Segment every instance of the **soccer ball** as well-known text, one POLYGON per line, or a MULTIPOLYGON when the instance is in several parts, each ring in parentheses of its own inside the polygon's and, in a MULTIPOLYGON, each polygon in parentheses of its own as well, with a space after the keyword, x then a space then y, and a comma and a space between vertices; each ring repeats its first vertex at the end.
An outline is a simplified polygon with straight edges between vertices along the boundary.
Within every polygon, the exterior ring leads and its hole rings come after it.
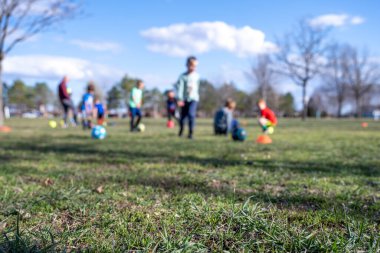
POLYGON ((242 142, 246 140, 247 136, 246 131, 242 128, 238 128, 234 130, 232 134, 232 137, 234 141, 240 141, 242 142))
POLYGON ((146 128, 144 124, 140 123, 137 128, 138 131, 140 132, 144 132, 146 128))
POLYGON ((106 130, 103 126, 96 126, 94 127, 93 128, 91 134, 93 139, 104 139, 106 136, 107 135, 106 130))
POLYGON ((56 128, 57 126, 57 122, 53 120, 49 121, 49 126, 52 128, 56 128))

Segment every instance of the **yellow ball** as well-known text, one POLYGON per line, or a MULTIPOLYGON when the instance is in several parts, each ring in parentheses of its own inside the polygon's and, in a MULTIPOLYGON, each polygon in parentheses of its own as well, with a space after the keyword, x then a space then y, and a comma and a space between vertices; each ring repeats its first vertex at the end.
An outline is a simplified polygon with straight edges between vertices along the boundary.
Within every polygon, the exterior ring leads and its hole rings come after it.
POLYGON ((138 131, 143 132, 144 132, 146 128, 145 125, 141 123, 142 124, 139 124, 138 128, 137 126, 138 131))
POLYGON ((49 126, 52 128, 56 128, 57 126, 57 122, 53 120, 49 121, 49 126))
POLYGON ((267 130, 268 134, 273 134, 274 132, 274 127, 269 127, 267 130))

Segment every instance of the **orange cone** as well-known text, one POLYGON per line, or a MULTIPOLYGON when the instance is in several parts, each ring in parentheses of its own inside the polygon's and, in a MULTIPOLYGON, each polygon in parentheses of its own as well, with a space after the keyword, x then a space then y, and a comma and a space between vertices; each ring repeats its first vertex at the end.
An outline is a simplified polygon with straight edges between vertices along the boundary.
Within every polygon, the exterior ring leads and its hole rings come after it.
POLYGON ((362 122, 361 126, 364 128, 367 128, 368 127, 368 123, 366 122, 362 122))
POLYGON ((5 126, 0 126, 0 132, 7 133, 11 132, 13 130, 9 127, 5 126))
POLYGON ((174 121, 170 120, 167 122, 167 128, 174 128, 175 126, 175 125, 174 121))
POLYGON ((262 144, 270 144, 272 143, 272 139, 267 135, 260 135, 256 141, 257 143, 262 144))

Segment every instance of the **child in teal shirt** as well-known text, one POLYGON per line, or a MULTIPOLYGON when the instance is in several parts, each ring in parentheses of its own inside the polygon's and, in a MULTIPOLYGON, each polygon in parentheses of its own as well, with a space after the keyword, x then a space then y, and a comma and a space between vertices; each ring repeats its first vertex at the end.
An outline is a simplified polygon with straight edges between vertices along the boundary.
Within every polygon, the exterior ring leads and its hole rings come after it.
POLYGON ((143 92, 144 85, 143 81, 139 80, 138 80, 135 87, 131 90, 130 95, 129 105, 131 121, 130 119, 130 131, 136 131, 137 128, 140 123, 142 116, 141 108, 142 104, 143 92))

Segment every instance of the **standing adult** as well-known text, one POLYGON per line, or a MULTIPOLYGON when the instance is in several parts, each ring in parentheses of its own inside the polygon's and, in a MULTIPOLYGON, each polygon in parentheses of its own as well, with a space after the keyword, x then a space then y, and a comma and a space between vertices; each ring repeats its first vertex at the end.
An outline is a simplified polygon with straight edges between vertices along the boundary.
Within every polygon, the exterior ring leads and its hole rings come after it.
POLYGON ((177 96, 178 106, 181 107, 180 125, 179 136, 182 137, 183 133, 185 120, 188 119, 188 123, 189 129, 188 138, 193 139, 195 124, 196 115, 199 98, 199 93, 200 77, 196 70, 198 62, 195 56, 189 56, 186 62, 187 71, 180 76, 177 85, 177 96))
POLYGON ((60 83, 58 87, 58 92, 60 101, 64 110, 64 115, 63 119, 65 128, 67 125, 67 121, 69 110, 71 110, 72 111, 75 124, 77 124, 77 111, 73 102, 71 98, 71 95, 68 89, 67 84, 69 80, 67 76, 65 76, 60 83))

